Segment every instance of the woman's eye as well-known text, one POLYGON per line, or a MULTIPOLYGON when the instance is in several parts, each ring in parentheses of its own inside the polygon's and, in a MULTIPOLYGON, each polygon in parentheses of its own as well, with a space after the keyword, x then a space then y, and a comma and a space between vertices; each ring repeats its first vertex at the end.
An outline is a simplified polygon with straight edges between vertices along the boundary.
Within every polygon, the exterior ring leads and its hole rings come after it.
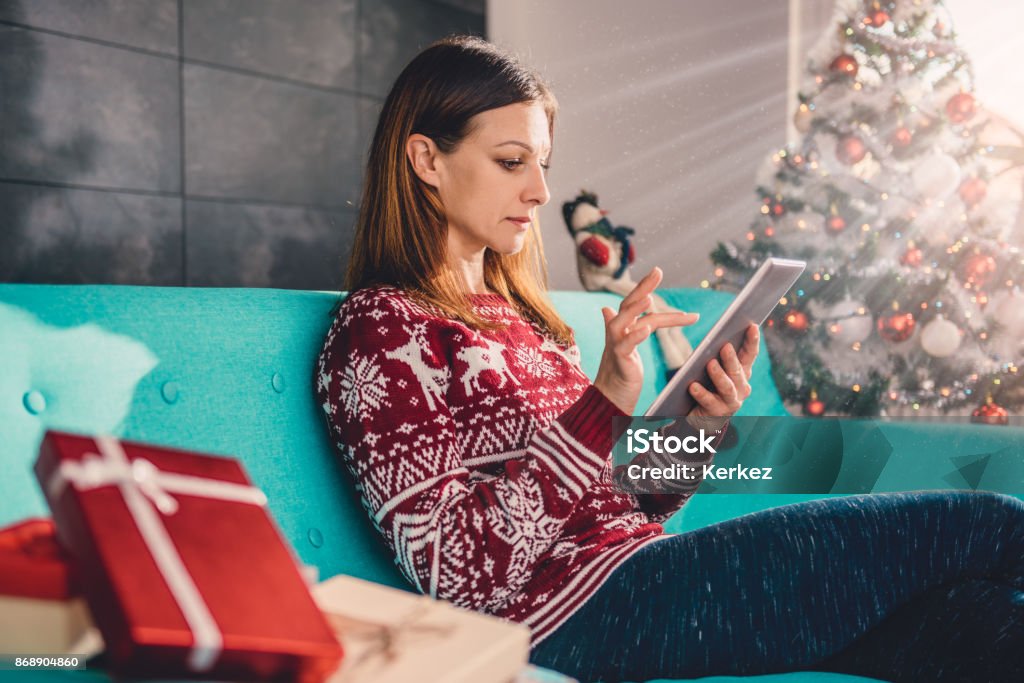
POLYGON ((505 169, 510 171, 514 170, 523 164, 522 160, 516 159, 512 159, 510 160, 500 160, 499 162, 505 169))

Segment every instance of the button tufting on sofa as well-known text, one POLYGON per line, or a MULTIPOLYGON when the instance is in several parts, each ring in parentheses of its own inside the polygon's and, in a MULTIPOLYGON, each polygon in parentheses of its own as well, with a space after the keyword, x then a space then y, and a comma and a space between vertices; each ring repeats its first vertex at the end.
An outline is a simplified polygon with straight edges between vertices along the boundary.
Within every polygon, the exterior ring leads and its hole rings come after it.
POLYGON ((284 377, 279 373, 274 373, 271 379, 271 383, 274 390, 278 393, 283 393, 286 388, 286 383, 284 377))
POLYGON ((23 403, 25 408, 30 414, 37 415, 43 412, 47 408, 46 400, 42 393, 37 390, 30 390, 23 395, 23 403))
POLYGON ((179 388, 177 383, 173 381, 166 381, 161 388, 161 394, 164 401, 168 404, 172 404, 176 403, 179 397, 179 388))
POLYGON ((310 543, 313 547, 320 548, 323 544, 324 540, 322 532, 316 528, 310 528, 307 535, 310 543))

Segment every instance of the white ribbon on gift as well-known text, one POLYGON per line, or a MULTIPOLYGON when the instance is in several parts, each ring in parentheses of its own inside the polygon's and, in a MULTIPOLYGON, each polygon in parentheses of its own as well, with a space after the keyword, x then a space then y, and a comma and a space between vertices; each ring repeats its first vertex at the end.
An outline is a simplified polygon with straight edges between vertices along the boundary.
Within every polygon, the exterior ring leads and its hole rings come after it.
POLYGON ((141 457, 130 462, 118 440, 107 435, 94 438, 100 454, 86 453, 81 461, 64 461, 48 482, 49 495, 55 500, 68 484, 81 491, 112 485, 118 486, 145 543, 188 624, 195 640, 187 663, 194 671, 201 672, 211 669, 222 649, 223 641, 222 635, 157 512, 169 516, 177 511, 178 503, 171 494, 175 493, 264 506, 267 502, 265 494, 257 488, 247 485, 161 471, 151 462, 141 457))

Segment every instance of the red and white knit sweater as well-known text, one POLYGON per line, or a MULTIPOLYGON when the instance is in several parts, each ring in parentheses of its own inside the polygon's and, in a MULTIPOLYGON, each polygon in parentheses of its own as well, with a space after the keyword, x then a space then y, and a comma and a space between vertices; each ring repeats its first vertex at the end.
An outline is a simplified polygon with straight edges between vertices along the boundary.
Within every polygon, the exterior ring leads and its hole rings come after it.
POLYGON ((327 336, 318 362, 316 389, 336 444, 356 483, 363 504, 406 577, 423 593, 530 626, 535 645, 561 624, 596 591, 616 567, 643 546, 664 537, 661 522, 682 506, 687 495, 636 496, 616 491, 610 481, 613 417, 623 414, 592 385, 580 368, 578 348, 557 345, 497 295, 474 295, 474 308, 482 316, 509 325, 502 332, 478 332, 417 302, 395 287, 379 286, 357 291, 345 300, 327 336))

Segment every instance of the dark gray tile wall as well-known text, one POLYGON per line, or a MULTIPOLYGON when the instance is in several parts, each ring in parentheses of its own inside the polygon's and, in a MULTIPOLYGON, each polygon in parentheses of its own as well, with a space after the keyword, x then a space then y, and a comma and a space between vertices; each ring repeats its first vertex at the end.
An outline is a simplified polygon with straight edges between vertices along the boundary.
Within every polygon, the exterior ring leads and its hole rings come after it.
POLYGON ((191 200, 186 202, 186 219, 191 228, 186 257, 190 264, 188 285, 211 286, 281 287, 305 289, 322 289, 322 283, 331 283, 344 268, 343 257, 348 254, 355 217, 354 210, 332 210, 191 200), (234 264, 228 272, 222 265, 226 263, 234 264))
POLYGON ((184 66, 184 114, 188 125, 185 146, 187 193, 207 197, 219 197, 322 206, 340 206, 356 197, 360 175, 359 132, 356 110, 358 97, 354 95, 314 90, 287 83, 195 65, 184 66))
POLYGON ((339 289, 350 246, 366 152, 383 97, 397 72, 421 47, 449 33, 483 34, 485 0, 33 0, 0 0, 0 281, 98 283, 339 289))
POLYGON ((0 20, 85 38, 174 55, 178 55, 178 0, 0 0, 0 20))
POLYGON ((309 0, 299 3, 292 0, 185 0, 184 42, 186 55, 193 59, 245 69, 326 87, 355 89, 356 54, 357 6, 355 1, 309 0), (296 5, 301 3, 302 11, 296 12, 296 5))
POLYGON ((183 268, 181 246, 181 199, 171 196, 159 196, 0 182, 0 220, 11 221, 0 232, 0 270, 8 281, 45 282, 107 282, 152 285, 180 285, 183 268), (31 226, 28 232, 20 226, 31 226))

